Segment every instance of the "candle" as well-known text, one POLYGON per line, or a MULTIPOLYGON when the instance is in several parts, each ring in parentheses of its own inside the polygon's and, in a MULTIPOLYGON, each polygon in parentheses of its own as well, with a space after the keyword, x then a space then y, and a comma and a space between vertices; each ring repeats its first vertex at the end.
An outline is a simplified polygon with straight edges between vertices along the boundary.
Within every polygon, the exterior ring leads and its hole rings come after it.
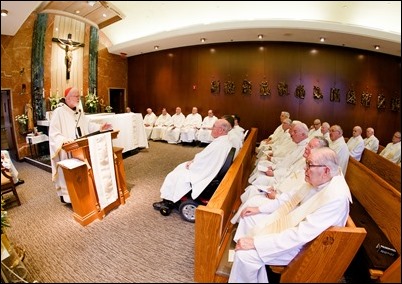
POLYGON ((96 95, 96 88, 94 88, 94 95, 96 95))
POLYGON ((45 89, 43 87, 43 98, 45 98, 45 89))
POLYGON ((83 94, 83 89, 81 88, 80 95, 82 98, 83 94))
POLYGON ((56 97, 59 97, 58 87, 56 90, 56 97))

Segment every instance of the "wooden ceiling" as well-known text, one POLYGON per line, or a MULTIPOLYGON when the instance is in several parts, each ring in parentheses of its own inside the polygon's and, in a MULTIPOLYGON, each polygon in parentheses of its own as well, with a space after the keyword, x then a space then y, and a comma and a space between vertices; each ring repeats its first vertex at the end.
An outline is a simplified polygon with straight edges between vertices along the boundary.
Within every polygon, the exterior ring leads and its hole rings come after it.
POLYGON ((101 29, 124 18, 123 14, 115 7, 110 3, 107 2, 107 1, 45 1, 37 10, 38 13, 48 13, 62 15, 75 18, 75 19, 83 21, 101 29), (90 2, 94 3, 90 6, 90 2))

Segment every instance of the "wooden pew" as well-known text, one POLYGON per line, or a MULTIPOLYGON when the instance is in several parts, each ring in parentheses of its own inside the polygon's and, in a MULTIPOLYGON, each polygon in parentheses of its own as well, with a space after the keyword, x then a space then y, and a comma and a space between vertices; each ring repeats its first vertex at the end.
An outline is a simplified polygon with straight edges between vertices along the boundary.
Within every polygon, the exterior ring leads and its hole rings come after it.
POLYGON ((392 186, 399 191, 401 191, 401 168, 396 164, 374 152, 364 148, 360 162, 387 182, 392 186))
POLYGON ((375 173, 363 164, 350 157, 348 168, 345 176, 356 204, 360 204, 366 212, 365 214, 356 213, 355 205, 351 205, 351 217, 359 227, 359 223, 367 229, 367 236, 363 243, 362 248, 368 258, 369 262, 368 266, 370 277, 378 282, 388 282, 401 283, 401 259, 400 255, 401 249, 401 193, 375 173), (377 263, 386 261, 389 256, 378 253, 376 247, 377 243, 390 243, 397 252, 398 255, 392 259, 388 267, 381 269, 375 267, 382 265, 377 263), (372 221, 366 219, 371 217, 372 221), (384 240, 381 235, 386 236, 384 240))
POLYGON ((385 147, 386 146, 379 145, 379 147, 377 153, 378 154, 382 153, 381 152, 385 147))
POLYGON ((195 237, 194 274, 194 281, 199 282, 227 282, 227 277, 216 275, 217 268, 225 250, 226 245, 230 244, 233 225, 230 221, 240 204, 240 196, 246 186, 255 158, 255 148, 257 137, 258 129, 251 128, 242 148, 212 197, 206 206, 199 205, 196 209, 195 237))
MULTIPOLYGON (((229 247, 233 242, 233 234, 234 228, 230 221, 240 205, 240 196, 247 184, 248 178, 254 164, 257 129, 252 129, 241 151, 213 196, 206 206, 198 206, 196 210, 195 239, 194 282, 213 282, 224 283, 228 281, 231 265, 227 260, 229 247)), ((306 245, 299 255, 286 267, 273 267, 275 271, 281 273, 281 282, 335 282, 339 281, 362 243, 366 233, 363 228, 357 228, 349 217, 347 227, 331 227, 313 241, 306 245)))

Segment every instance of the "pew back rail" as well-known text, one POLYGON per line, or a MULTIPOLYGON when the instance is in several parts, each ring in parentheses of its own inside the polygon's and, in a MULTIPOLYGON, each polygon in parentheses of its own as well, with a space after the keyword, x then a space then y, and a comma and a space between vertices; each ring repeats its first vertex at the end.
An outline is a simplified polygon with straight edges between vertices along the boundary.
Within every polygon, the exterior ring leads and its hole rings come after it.
MULTIPOLYGON (((389 241, 400 255, 401 251, 401 192, 397 190, 375 173, 365 166, 352 158, 350 158, 348 168, 345 177, 349 186, 354 199, 357 199, 359 203, 363 206, 369 216, 373 219, 377 226, 384 234, 389 241)), ((401 283, 401 261, 400 256, 387 268, 383 272, 376 269, 370 269, 371 278, 375 279, 380 282, 392 282, 401 283)), ((368 231, 368 238, 371 231, 368 231)), ((363 245, 364 248, 366 242, 363 245)), ((352 215, 354 219, 356 218, 352 215)))

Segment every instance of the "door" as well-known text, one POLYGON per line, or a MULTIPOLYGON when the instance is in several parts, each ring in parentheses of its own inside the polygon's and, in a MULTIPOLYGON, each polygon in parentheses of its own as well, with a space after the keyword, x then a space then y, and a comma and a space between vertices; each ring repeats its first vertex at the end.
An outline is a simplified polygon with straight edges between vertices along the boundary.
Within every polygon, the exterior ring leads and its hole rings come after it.
POLYGON ((4 89, 6 90, 1 90, 1 149, 8 150, 10 155, 14 160, 18 160, 16 153, 15 146, 15 140, 13 124, 13 120, 11 112, 11 95, 10 90, 4 89))
POLYGON ((124 113, 125 111, 125 89, 121 88, 110 88, 109 91, 109 99, 110 105, 113 109, 112 108, 112 112, 117 113, 124 113))

